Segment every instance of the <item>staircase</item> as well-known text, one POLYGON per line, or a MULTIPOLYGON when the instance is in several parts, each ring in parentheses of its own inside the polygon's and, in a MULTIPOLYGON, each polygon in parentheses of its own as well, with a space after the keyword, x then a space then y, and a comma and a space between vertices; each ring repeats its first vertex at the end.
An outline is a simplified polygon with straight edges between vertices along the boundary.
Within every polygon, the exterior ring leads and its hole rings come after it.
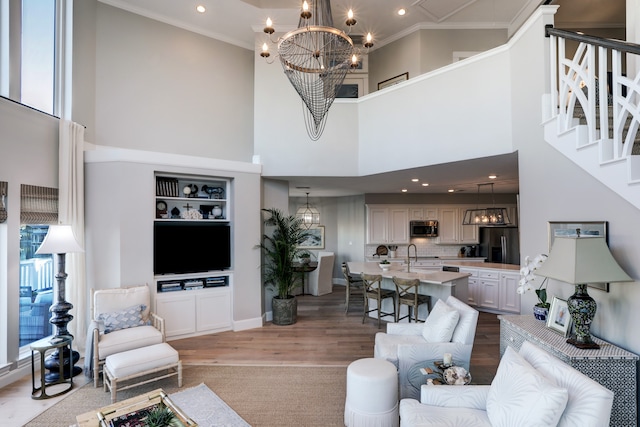
POLYGON ((543 119, 545 141, 640 210, 640 74, 632 79, 626 77, 622 71, 622 55, 629 53, 640 55, 640 46, 589 36, 567 31, 547 28, 550 39, 550 74, 551 88, 544 98, 543 119), (567 57, 564 44, 567 39, 578 41, 579 45, 572 57, 567 57), (611 65, 607 62, 611 56, 611 65))

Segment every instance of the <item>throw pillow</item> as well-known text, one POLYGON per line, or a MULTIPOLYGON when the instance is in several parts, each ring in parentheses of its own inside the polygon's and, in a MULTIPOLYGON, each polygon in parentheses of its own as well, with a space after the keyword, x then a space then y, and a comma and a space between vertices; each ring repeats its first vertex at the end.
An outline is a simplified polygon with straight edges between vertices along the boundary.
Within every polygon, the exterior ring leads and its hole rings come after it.
POLYGON ((454 331, 459 319, 459 312, 445 303, 442 299, 438 299, 432 310, 427 317, 423 326, 422 335, 425 341, 437 343, 446 342, 450 342, 454 331))
POLYGON ((487 397, 487 415, 493 427, 513 427, 556 426, 566 406, 568 399, 568 391, 563 388, 556 386, 530 365, 523 357, 510 347, 507 348, 498 366, 496 375, 490 387, 487 397))
POLYGON ((119 311, 108 313, 99 313, 98 320, 104 322, 105 333, 109 333, 117 330, 146 325, 142 316, 143 311, 146 309, 146 305, 138 304, 119 311))

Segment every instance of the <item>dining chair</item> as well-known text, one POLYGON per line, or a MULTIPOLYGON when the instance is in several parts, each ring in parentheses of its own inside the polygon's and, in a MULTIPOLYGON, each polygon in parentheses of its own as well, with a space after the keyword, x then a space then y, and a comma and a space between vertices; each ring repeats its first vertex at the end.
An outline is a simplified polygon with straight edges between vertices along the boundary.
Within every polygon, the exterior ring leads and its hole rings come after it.
POLYGON ((374 275, 363 273, 361 275, 363 283, 364 309, 362 323, 363 323, 368 314, 377 310, 378 328, 380 328, 380 324, 381 316, 393 316, 394 323, 396 319, 396 291, 392 290, 383 289, 381 285, 382 279, 382 275, 374 275), (393 312, 388 312, 382 311, 382 301, 391 297, 393 301, 393 312), (376 308, 370 308, 369 299, 372 299, 376 301, 376 308))
POLYGON ((350 299, 351 294, 353 290, 360 290, 363 286, 363 282, 361 278, 352 276, 349 270, 348 264, 345 262, 343 262, 341 268, 342 268, 342 272, 346 282, 346 287, 345 310, 345 314, 347 314, 349 309, 350 299))
POLYGON ((430 295, 419 294, 418 289, 419 283, 419 279, 404 279, 394 276, 392 279, 395 285, 396 289, 398 305, 398 311, 397 322, 405 318, 408 318, 408 322, 411 323, 412 312, 413 314, 414 322, 418 323, 418 306, 424 304, 430 304, 430 295), (400 317, 401 305, 406 305, 408 309, 408 315, 400 317))

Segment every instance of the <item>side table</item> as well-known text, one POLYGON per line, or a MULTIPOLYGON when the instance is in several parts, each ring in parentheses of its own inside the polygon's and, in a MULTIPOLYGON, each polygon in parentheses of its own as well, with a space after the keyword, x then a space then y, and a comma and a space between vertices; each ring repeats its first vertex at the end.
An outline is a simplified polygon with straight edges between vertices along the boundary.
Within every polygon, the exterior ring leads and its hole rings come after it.
MULTIPOLYGON (((31 353, 32 381, 32 399, 41 400, 61 395, 72 389, 73 385, 73 375, 70 375, 66 380, 64 375, 65 363, 60 363, 59 379, 54 382, 46 382, 45 375, 45 364, 46 352, 56 350, 63 352, 68 349, 70 355, 73 338, 69 336, 55 337, 57 338, 48 337, 35 342, 30 345, 31 353), (38 352, 40 356, 40 386, 36 387, 35 374, 35 352, 38 352), (67 384, 61 390, 53 394, 47 394, 47 387, 51 387, 60 384, 67 384)), ((70 368, 67 365, 67 370, 70 368)))
POLYGON ((614 392, 614 398, 610 422, 610 426, 620 427, 622 426, 637 427, 637 366, 638 356, 603 340, 594 337, 594 341, 600 345, 601 349, 580 349, 566 343, 566 338, 560 334, 546 327, 545 322, 536 319, 531 315, 500 315, 500 355, 502 356, 508 346, 518 351, 524 341, 528 341, 547 351, 582 373, 614 392))

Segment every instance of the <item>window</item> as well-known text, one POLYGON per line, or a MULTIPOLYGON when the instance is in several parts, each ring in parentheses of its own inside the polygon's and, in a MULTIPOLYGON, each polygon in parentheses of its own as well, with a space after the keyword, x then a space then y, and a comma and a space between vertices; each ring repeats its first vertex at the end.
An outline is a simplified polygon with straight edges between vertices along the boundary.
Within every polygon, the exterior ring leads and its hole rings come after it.
POLYGON ((21 76, 21 103, 50 114, 54 114, 54 91, 55 81, 54 66, 55 62, 56 8, 55 0, 22 0, 22 21, 21 76))
POLYGON ((20 263, 19 280, 20 288, 19 343, 21 347, 52 334, 52 326, 49 322, 51 315, 50 308, 53 302, 53 293, 54 275, 53 258, 51 254, 39 255, 35 253, 46 235, 48 230, 48 225, 22 225, 20 232, 20 263))
POLYGON ((63 89, 64 67, 62 62, 65 36, 63 37, 64 22, 70 8, 70 0, 0 0, 0 95, 49 114, 59 116, 62 103, 60 99, 63 89))

